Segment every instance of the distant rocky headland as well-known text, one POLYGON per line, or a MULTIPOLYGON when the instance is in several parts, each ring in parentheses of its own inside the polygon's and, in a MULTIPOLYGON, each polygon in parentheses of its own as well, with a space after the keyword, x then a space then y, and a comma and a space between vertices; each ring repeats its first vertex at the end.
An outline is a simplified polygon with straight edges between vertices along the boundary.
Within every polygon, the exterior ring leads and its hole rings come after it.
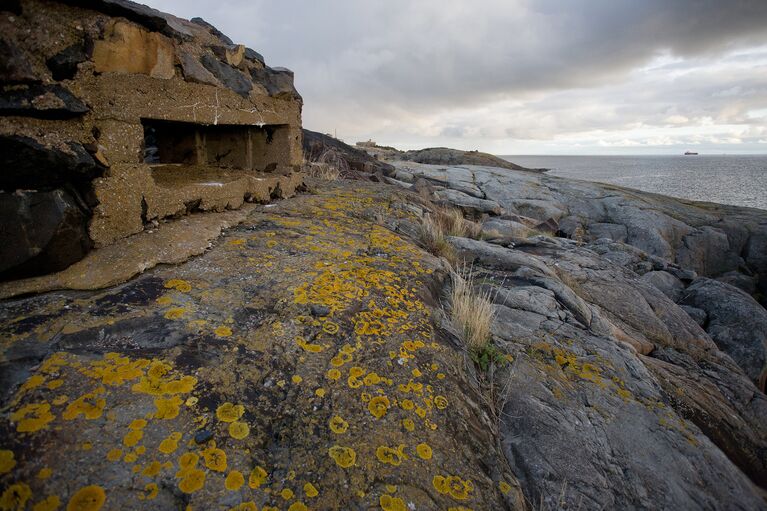
POLYGON ((0 156, 3 162, 0 210, 0 510, 240 510, 376 509, 391 510, 767 509, 767 211, 681 200, 618 187, 554 177, 478 152, 436 148, 405 152, 367 142, 353 146, 301 127, 302 100, 287 69, 268 67, 260 53, 233 42, 203 19, 184 20, 126 0, 17 0, 0 4, 0 156))

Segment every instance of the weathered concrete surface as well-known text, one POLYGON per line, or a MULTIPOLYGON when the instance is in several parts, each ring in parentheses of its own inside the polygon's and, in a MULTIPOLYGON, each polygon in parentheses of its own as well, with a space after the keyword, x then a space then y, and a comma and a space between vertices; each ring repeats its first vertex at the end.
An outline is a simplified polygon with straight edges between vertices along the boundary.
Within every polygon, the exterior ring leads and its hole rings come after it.
MULTIPOLYGON (((153 220, 180 216, 195 210, 216 211, 241 205, 248 198, 263 193, 262 179, 298 175, 302 162, 301 139, 301 98, 294 88, 292 72, 283 68, 269 68, 258 53, 233 44, 209 24, 184 20, 127 0, 20 0, 17 6, 21 14, 0 16, 0 49, 4 55, 0 70, 0 142, 4 171, 0 181, 0 193, 48 193, 60 188, 69 190, 81 204, 89 246, 102 247, 151 227, 153 220), (155 167, 174 163, 180 168, 173 187, 163 186, 168 169, 155 167)), ((69 260, 81 258, 83 253, 71 250, 52 259, 69 260)), ((61 269, 58 265, 39 266, 38 275, 61 269)), ((0 267, 4 279, 25 276, 21 270, 16 274, 0 267)), ((281 196, 291 195, 295 187, 283 186, 281 196)), ((30 255, 20 249, 15 260, 30 255)), ((23 240, 11 240, 10 246, 23 245, 23 240)))
POLYGON ((94 292, 55 292, 0 303, 2 417, 0 421, 0 494, 28 509, 44 501, 60 503, 59 509, 84 501, 104 509, 388 509, 525 509, 524 499, 494 435, 495 427, 480 395, 472 392, 462 353, 452 337, 432 325, 444 273, 440 262, 392 231, 413 229, 419 209, 417 198, 388 186, 341 183, 314 196, 288 199, 273 206, 258 206, 240 225, 227 231, 205 254, 177 266, 158 266, 125 284, 94 292))

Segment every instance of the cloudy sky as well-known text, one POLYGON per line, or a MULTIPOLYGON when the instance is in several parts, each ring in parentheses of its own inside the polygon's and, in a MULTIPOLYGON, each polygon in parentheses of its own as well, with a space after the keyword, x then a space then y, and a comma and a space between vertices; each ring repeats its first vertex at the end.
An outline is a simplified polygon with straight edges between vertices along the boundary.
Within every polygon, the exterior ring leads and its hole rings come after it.
POLYGON ((186 18, 201 16, 234 39, 261 52, 269 65, 294 69, 297 88, 304 98, 304 127, 333 134, 348 142, 369 139, 407 149, 439 145, 504 154, 676 154, 687 149, 711 153, 767 153, 767 0, 281 0, 147 0, 151 6, 186 18))

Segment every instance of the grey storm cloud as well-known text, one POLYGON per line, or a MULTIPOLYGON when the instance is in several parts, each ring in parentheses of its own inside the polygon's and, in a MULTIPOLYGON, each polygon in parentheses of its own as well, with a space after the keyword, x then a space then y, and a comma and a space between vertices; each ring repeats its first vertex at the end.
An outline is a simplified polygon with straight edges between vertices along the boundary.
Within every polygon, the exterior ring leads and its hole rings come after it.
POLYGON ((426 137, 447 138, 524 136, 525 130, 545 139, 557 136, 557 129, 595 129, 601 121, 607 128, 641 122, 680 125, 704 118, 753 123, 746 112, 766 106, 767 0, 528 0, 459 1, 455 0, 283 1, 224 0, 216 3, 199 0, 150 0, 152 6, 185 17, 202 16, 232 37, 261 51, 271 65, 284 65, 296 71, 296 84, 305 99, 305 118, 310 127, 327 130, 336 125, 356 136, 393 133, 414 124, 431 126, 426 137), (559 105, 562 121, 532 126, 536 105, 545 116, 554 104, 559 105), (723 59, 741 69, 739 78, 716 66, 723 59), (504 122, 500 115, 503 110, 516 117, 496 131, 489 123, 504 122), (651 73, 636 73, 660 58, 669 60, 651 73), (616 102, 610 112, 587 105, 607 105, 616 102), (636 103, 619 105, 621 94, 636 103), (662 79, 677 72, 683 76, 673 80, 662 79), (753 62, 753 73, 741 71, 753 62), (578 119, 589 121, 579 128, 578 119), (725 90, 736 92, 729 99, 725 90), (580 103, 567 105, 568 98, 580 103))

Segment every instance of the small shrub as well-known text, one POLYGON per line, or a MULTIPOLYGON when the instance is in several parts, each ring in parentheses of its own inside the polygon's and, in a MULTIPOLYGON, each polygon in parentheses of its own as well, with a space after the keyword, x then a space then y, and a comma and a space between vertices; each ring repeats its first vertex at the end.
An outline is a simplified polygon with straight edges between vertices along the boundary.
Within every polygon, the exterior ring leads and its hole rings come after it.
POLYGON ((485 369, 494 359, 495 355, 494 346, 490 343, 491 337, 491 328, 494 317, 494 310, 489 291, 482 292, 477 290, 474 285, 474 272, 465 268, 462 272, 452 271, 451 310, 450 318, 454 328, 458 331, 462 338, 470 355, 481 367, 484 359, 485 369))

